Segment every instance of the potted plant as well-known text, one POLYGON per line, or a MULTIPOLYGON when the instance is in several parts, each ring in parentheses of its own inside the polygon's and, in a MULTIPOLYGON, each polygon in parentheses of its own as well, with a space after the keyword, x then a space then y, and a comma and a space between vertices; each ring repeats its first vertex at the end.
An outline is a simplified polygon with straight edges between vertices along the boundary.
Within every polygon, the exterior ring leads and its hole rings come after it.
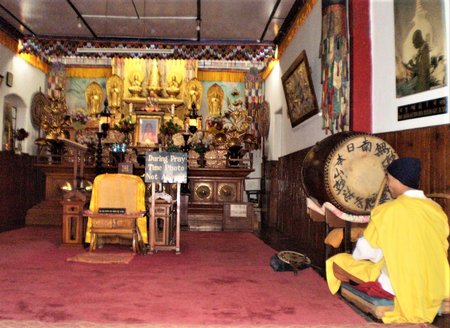
POLYGON ((161 133, 164 139, 164 147, 168 147, 173 144, 173 142, 172 137, 180 131, 182 127, 172 119, 170 119, 162 125, 161 125, 160 129, 160 133, 161 133))

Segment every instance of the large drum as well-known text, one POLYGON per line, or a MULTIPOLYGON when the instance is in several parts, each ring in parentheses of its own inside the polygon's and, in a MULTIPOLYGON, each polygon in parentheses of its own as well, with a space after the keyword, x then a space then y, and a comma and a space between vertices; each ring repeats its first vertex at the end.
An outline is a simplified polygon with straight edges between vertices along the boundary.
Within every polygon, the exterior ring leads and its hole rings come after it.
MULTIPOLYGON (((396 152, 387 142, 373 135, 353 132, 342 132, 330 136, 317 143, 307 154, 302 164, 302 180, 303 186, 308 196, 315 199, 321 203, 328 201, 344 212, 357 215, 368 214, 375 204, 379 191, 384 183, 385 169, 397 156, 396 152)), ((380 203, 390 199, 390 194, 384 191, 380 203)))

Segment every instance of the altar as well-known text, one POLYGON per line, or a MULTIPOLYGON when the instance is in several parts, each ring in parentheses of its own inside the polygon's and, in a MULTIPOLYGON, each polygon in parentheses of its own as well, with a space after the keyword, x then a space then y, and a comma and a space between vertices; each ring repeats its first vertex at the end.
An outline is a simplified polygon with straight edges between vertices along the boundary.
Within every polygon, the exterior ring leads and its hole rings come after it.
MULTIPOLYGON (((252 203, 244 203, 244 185, 246 177, 254 170, 250 168, 198 168, 188 168, 188 192, 182 193, 181 202, 181 224, 184 229, 196 231, 218 231, 227 230, 225 207, 231 204, 241 204, 252 207, 252 203)), ((62 226, 63 208, 61 202, 65 192, 63 187, 73 179, 73 167, 71 163, 62 161, 59 165, 39 163, 35 166, 44 173, 46 178, 45 199, 27 212, 27 220, 40 220, 38 224, 62 226)), ((250 209, 251 215, 243 217, 234 223, 232 230, 251 230, 254 225, 254 210, 250 209)), ((87 165, 84 172, 87 185, 95 176, 95 167, 87 165)), ((144 173, 144 166, 135 166, 132 173, 141 177, 144 173)), ((114 173, 119 169, 114 166, 107 166, 103 168, 105 172, 114 173)))

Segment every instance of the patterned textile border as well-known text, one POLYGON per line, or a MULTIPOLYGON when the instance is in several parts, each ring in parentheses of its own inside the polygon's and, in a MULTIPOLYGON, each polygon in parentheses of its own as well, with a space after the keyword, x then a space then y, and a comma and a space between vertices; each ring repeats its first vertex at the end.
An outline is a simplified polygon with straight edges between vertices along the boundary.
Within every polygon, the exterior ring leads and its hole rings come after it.
MULTIPOLYGON (((121 57, 146 58, 182 59, 231 60, 269 61, 274 58, 275 52, 275 45, 264 43, 242 45, 236 44, 210 44, 206 43, 202 44, 150 44, 142 42, 138 43, 126 42, 121 43, 115 42, 79 40, 71 41, 67 40, 47 39, 25 38, 19 51, 21 53, 30 53, 40 58, 46 63, 50 63, 56 58, 78 56, 77 48, 87 47, 106 48, 137 48, 160 49, 174 49, 173 54, 121 54, 121 57)), ((119 55, 115 53, 107 54, 83 54, 92 58, 105 57, 111 58, 119 55)))

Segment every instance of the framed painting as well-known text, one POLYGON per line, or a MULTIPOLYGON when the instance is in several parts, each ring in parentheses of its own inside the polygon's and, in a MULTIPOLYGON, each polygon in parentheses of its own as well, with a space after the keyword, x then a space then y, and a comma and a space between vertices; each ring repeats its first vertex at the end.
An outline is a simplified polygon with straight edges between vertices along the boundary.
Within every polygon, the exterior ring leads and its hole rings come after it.
POLYGON ((158 143, 159 132, 161 124, 161 116, 138 115, 136 119, 137 127, 135 133, 135 144, 136 146, 153 148, 159 145, 159 141, 158 143))
POLYGON ((399 0, 394 0, 395 46, 396 96, 399 98, 447 86, 448 80, 446 67, 448 60, 447 47, 448 37, 446 33, 445 1, 441 0, 411 1, 399 0))
POLYGON ((311 73, 306 53, 304 50, 302 52, 282 77, 282 83, 286 99, 288 112, 292 127, 294 127, 318 113, 318 105, 311 77, 311 73))

